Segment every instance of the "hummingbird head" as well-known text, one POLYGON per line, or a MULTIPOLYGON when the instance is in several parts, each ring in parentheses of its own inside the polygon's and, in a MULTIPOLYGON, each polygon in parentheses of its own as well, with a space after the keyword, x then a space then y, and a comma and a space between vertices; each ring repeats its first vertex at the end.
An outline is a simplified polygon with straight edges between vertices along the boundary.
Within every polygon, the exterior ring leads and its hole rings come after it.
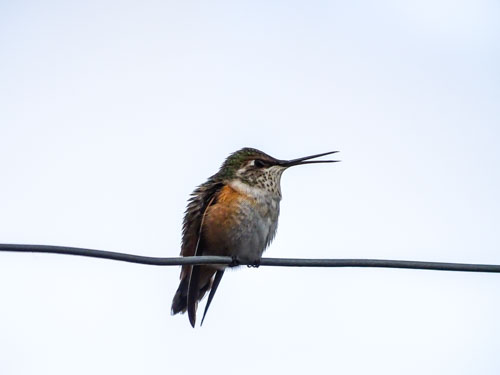
POLYGON ((280 188, 280 181, 282 173, 288 168, 297 165, 317 163, 327 163, 336 162, 339 160, 309 160, 322 156, 336 153, 337 151, 328 152, 290 160, 283 160, 277 159, 259 150, 251 148, 244 148, 233 153, 225 160, 218 174, 223 180, 238 180, 247 185, 265 190, 269 192, 281 195, 280 188))

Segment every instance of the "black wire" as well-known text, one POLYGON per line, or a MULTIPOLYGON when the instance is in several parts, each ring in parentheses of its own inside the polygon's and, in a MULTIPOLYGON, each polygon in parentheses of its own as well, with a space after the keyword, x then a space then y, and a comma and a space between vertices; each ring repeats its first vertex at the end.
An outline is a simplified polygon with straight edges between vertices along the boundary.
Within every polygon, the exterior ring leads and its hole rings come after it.
MULTIPOLYGON (((366 259, 302 259, 280 258, 262 258, 259 265, 264 266, 307 267, 367 267, 412 269, 431 270, 477 272, 489 272, 500 273, 500 265, 454 263, 413 261, 366 259)), ((74 255, 121 261, 141 264, 162 266, 215 264, 234 265, 234 260, 230 257, 215 256, 181 257, 166 258, 142 256, 130 254, 106 251, 72 247, 41 245, 9 244, 0 244, 0 251, 61 254, 68 255, 74 255)), ((250 263, 240 262, 239 265, 255 265, 250 263)))

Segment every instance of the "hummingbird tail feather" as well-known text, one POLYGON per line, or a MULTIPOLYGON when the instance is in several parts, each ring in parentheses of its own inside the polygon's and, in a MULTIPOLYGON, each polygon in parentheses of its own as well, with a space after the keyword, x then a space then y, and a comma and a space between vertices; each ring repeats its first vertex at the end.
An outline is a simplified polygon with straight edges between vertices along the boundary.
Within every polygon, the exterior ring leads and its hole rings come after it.
POLYGON ((200 298, 200 291, 199 287, 200 275, 200 266, 193 266, 189 280, 188 290, 187 297, 187 308, 189 320, 193 328, 195 327, 196 317, 196 313, 198 302, 200 298))
POLYGON ((171 309, 172 315, 188 311, 189 318, 193 328, 196 320, 196 313, 198 301, 202 299, 207 291, 211 288, 214 288, 210 294, 207 306, 205 309, 204 317, 222 276, 223 271, 218 271, 212 267, 200 266, 193 266, 192 271, 184 276, 181 280, 178 288, 173 299, 171 309), (214 282, 211 280, 216 274, 214 282))
POLYGON ((181 281, 173 299, 171 309, 172 315, 185 312, 187 308, 187 298, 189 281, 189 277, 184 277, 181 281))
POLYGON ((224 270, 220 270, 216 272, 214 280, 213 280, 211 288, 205 308, 203 316, 200 325, 200 327, 203 323, 208 310, 212 300, 217 290, 219 284, 221 280, 224 273, 224 270))

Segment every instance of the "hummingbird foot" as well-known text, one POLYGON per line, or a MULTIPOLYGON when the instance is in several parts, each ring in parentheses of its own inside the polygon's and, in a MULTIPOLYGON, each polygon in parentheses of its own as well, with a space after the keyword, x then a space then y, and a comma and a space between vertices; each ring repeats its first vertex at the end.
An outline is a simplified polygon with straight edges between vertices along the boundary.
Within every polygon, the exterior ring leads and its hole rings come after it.
POLYGON ((254 260, 252 263, 247 265, 248 268, 259 268, 261 263, 260 257, 259 259, 254 260))
POLYGON ((240 265, 241 263, 241 262, 237 256, 231 256, 232 260, 230 264, 229 263, 229 267, 236 267, 240 265))
MULTIPOLYGON (((241 265, 241 263, 247 263, 247 259, 243 260, 239 257, 237 256, 232 256, 231 258, 232 260, 230 264, 229 263, 229 267, 236 267, 241 265)), ((250 261, 247 265, 247 267, 252 268, 257 268, 259 267, 261 262, 260 258, 250 261)))

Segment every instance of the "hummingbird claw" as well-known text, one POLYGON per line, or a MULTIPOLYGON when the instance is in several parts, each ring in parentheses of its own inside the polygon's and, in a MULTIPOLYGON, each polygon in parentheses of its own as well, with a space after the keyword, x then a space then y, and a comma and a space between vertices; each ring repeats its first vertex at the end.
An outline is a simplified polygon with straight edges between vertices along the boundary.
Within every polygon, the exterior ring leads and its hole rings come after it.
POLYGON ((235 267, 240 265, 241 263, 237 256, 231 256, 232 260, 230 264, 229 263, 229 267, 235 267))
POLYGON ((260 259, 258 259, 256 260, 250 264, 247 265, 248 268, 258 268, 260 267, 260 263, 261 263, 260 259))

